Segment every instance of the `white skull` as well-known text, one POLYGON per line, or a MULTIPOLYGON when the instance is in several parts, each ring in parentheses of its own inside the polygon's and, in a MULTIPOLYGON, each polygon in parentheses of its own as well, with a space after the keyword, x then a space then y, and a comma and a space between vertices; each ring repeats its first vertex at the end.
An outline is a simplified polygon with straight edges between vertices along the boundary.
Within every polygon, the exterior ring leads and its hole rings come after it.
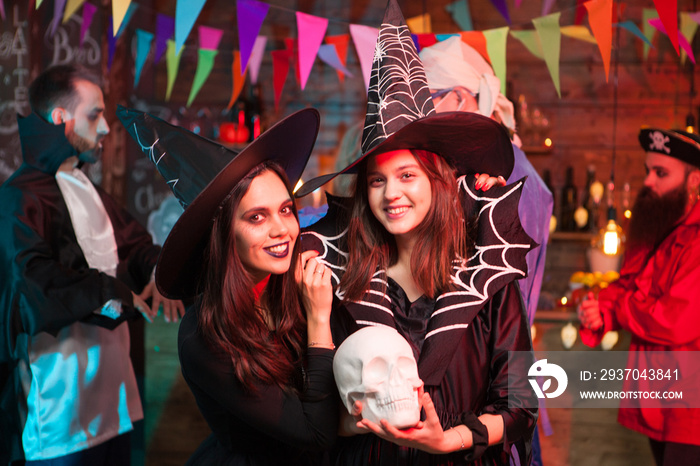
POLYGON ((355 401, 362 401, 362 417, 378 424, 381 419, 385 419, 393 426, 399 428, 414 427, 420 418, 420 409, 418 397, 418 390, 423 384, 418 375, 417 365, 410 345, 396 330, 383 326, 373 326, 363 328, 349 336, 336 351, 333 363, 334 376, 344 404, 350 413, 355 401))

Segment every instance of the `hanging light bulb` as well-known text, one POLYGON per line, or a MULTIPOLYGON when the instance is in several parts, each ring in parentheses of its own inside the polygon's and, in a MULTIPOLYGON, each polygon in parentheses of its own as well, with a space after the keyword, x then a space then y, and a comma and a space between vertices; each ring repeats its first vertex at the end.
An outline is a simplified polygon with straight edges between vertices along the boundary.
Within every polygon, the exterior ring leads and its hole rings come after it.
POLYGON ((620 226, 616 224, 615 220, 609 219, 603 233, 603 245, 602 243, 603 252, 607 255, 617 255, 621 248, 622 239, 622 231, 620 226))
POLYGON ((693 134, 695 133, 695 118, 693 114, 689 113, 686 117, 686 132, 693 134))

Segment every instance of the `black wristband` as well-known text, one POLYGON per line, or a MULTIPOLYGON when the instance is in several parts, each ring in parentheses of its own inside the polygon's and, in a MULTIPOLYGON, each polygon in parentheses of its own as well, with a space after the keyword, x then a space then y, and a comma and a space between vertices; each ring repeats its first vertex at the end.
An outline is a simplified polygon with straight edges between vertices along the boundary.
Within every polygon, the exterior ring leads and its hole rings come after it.
POLYGON ((488 432, 487 428, 472 411, 461 415, 460 419, 461 423, 468 427, 472 433, 473 443, 472 447, 466 450, 466 459, 470 461, 474 461, 482 456, 488 447, 488 432))

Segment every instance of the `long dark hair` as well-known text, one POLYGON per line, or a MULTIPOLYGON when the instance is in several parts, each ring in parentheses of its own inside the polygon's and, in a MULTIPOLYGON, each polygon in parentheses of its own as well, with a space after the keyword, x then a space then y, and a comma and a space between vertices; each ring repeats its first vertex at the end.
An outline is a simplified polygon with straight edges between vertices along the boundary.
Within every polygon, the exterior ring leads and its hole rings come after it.
MULTIPOLYGON (((457 257, 466 259, 469 248, 465 218, 459 202, 455 172, 445 159, 433 153, 421 150, 410 150, 414 157, 429 178, 432 197, 431 207, 422 222, 415 228, 416 240, 411 257, 411 268, 415 282, 427 296, 434 298, 449 287, 452 264, 457 257)), ((359 299, 369 287, 370 279, 378 268, 386 269, 397 262, 398 254, 395 239, 374 216, 369 207, 367 177, 367 157, 359 165, 351 208, 347 237, 349 253, 348 263, 340 285, 345 294, 344 299, 350 301, 359 299)))
MULTIPOLYGON (((255 307, 254 282, 235 250, 236 244, 233 226, 235 211, 254 178, 267 171, 275 172, 284 183, 292 200, 293 196, 284 170, 277 163, 267 161, 256 166, 234 187, 215 218, 206 253, 207 265, 203 278, 203 291, 201 307, 199 314, 199 330, 213 350, 223 352, 231 359, 237 378, 246 389, 253 391, 255 381, 278 385, 286 390, 294 390, 293 376, 302 352, 303 342, 306 337, 306 319, 302 308, 301 299, 294 277, 294 272, 300 248, 298 239, 294 244, 289 272, 279 275, 271 275, 261 298, 261 304, 268 312, 274 328, 271 332, 262 312, 255 307)), ((298 221, 297 207, 293 207, 294 214, 298 221)))

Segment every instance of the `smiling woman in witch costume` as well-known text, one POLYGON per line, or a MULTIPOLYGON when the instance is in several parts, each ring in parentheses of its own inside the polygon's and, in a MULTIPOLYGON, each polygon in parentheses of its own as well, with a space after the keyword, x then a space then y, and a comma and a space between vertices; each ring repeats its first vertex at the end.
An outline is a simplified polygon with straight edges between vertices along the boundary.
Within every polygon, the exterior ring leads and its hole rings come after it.
POLYGON ((188 464, 246 465, 317 464, 321 450, 330 448, 335 440, 338 422, 337 407, 332 371, 333 344, 329 325, 332 295, 330 272, 314 258, 318 253, 310 250, 299 255, 299 225, 290 185, 298 180, 308 159, 318 131, 319 115, 314 109, 301 110, 278 123, 237 154, 217 144, 141 112, 120 108, 117 114, 128 131, 161 172, 185 210, 165 242, 156 271, 156 284, 166 296, 196 297, 195 302, 180 324, 178 349, 182 371, 202 413, 213 432, 189 460, 188 464))
MULTIPOLYGON (((335 452, 336 465, 507 465, 513 455, 523 464, 529 464, 530 444, 537 417, 537 401, 527 380, 529 363, 534 361, 528 323, 516 279, 526 275, 525 255, 534 245, 519 223, 517 205, 523 179, 511 186, 497 186, 483 193, 494 182, 474 177, 473 173, 509 176, 515 160, 507 131, 493 120, 474 113, 458 112, 435 113, 423 69, 396 1, 390 0, 379 35, 368 95, 369 100, 362 141, 362 154, 345 169, 307 182, 297 195, 310 192, 341 173, 357 173, 355 190, 344 215, 347 222, 323 219, 307 234, 320 241, 321 260, 331 266, 338 285, 339 305, 333 310, 334 336, 337 345, 362 326, 385 326, 396 329, 411 345, 424 386, 415 397, 425 414, 415 427, 399 430, 382 419, 378 424, 362 417, 362 404, 356 401, 341 426, 343 436, 335 452), (525 363, 515 366, 508 358, 512 350, 524 354, 525 363)), ((331 196, 328 216, 343 214, 331 196)))

